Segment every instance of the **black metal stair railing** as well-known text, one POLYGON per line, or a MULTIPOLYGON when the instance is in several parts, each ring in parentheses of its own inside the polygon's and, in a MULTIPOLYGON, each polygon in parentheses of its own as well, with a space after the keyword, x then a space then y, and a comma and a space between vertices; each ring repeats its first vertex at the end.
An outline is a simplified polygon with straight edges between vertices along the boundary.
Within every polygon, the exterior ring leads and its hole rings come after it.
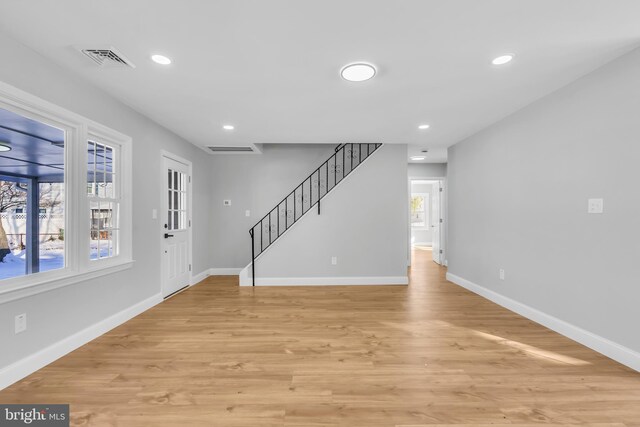
POLYGON ((383 144, 348 144, 338 144, 333 155, 315 170, 268 213, 249 230, 252 243, 252 276, 253 286, 255 286, 255 259, 270 246, 306 213, 316 205, 319 215, 321 208, 321 200, 347 176, 361 164, 383 144))

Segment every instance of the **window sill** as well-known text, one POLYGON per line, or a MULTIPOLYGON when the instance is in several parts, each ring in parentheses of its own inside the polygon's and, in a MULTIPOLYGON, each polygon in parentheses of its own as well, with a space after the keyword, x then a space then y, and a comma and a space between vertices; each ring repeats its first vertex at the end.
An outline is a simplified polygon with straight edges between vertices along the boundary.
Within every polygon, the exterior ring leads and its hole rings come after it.
POLYGON ((63 287, 111 274, 131 268, 136 261, 131 260, 126 261, 120 261, 117 263, 111 263, 107 266, 103 266, 95 267, 83 272, 76 272, 70 271, 54 277, 34 278, 32 282, 14 287, 0 287, 0 304, 24 298, 63 287))

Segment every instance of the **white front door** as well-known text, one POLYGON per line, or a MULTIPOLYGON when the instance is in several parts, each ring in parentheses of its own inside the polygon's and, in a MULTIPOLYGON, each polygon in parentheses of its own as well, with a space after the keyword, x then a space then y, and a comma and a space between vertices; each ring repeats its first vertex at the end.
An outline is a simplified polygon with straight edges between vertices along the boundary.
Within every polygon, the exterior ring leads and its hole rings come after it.
POLYGON ((163 155, 164 185, 165 189, 163 193, 163 207, 161 219, 163 223, 163 264, 162 268, 163 282, 163 296, 166 297, 189 285, 190 279, 190 235, 189 230, 191 218, 189 208, 190 184, 189 165, 163 155))
POLYGON ((440 254, 441 246, 440 242, 441 220, 441 215, 440 202, 442 183, 439 181, 433 184, 432 199, 431 204, 432 214, 430 215, 432 235, 432 251, 433 261, 441 265, 441 252, 440 254))

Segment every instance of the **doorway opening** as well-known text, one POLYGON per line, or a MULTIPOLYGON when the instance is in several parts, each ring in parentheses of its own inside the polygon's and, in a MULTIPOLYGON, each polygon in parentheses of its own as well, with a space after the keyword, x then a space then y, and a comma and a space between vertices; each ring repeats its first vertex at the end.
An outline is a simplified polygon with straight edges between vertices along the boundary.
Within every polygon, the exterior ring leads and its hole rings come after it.
POLYGON ((443 199, 444 195, 444 179, 440 178, 419 179, 413 178, 409 180, 409 212, 410 216, 409 229, 410 254, 415 250, 431 252, 433 261, 440 265, 445 264, 444 207, 443 199))

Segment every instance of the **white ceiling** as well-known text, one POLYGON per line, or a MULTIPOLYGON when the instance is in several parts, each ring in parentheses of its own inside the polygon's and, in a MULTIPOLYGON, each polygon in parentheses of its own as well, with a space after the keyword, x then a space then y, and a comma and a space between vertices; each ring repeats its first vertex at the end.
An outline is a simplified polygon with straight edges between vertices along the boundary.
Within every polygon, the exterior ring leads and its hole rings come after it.
POLYGON ((640 1, 634 0, 322 0, 312 1, 290 0, 185 0, 57 0, 1 1, 0 28, 14 38, 97 85, 129 105, 197 145, 243 145, 253 143, 319 143, 364 142, 408 143, 412 153, 429 148, 429 162, 445 153, 444 147, 451 145, 637 46, 640 40, 640 1), (101 69, 71 47, 76 46, 114 46, 138 67, 132 70, 101 69), (369 61, 379 68, 374 80, 352 84, 339 78, 339 68, 352 61, 369 61), (491 59, 505 52, 516 53, 515 61, 501 68, 490 64, 491 59), (149 59, 152 53, 162 53, 174 61, 168 68, 157 65, 149 59), (231 133, 220 128, 226 122, 237 127, 231 133), (419 132, 417 125, 429 122, 431 129, 419 132))

